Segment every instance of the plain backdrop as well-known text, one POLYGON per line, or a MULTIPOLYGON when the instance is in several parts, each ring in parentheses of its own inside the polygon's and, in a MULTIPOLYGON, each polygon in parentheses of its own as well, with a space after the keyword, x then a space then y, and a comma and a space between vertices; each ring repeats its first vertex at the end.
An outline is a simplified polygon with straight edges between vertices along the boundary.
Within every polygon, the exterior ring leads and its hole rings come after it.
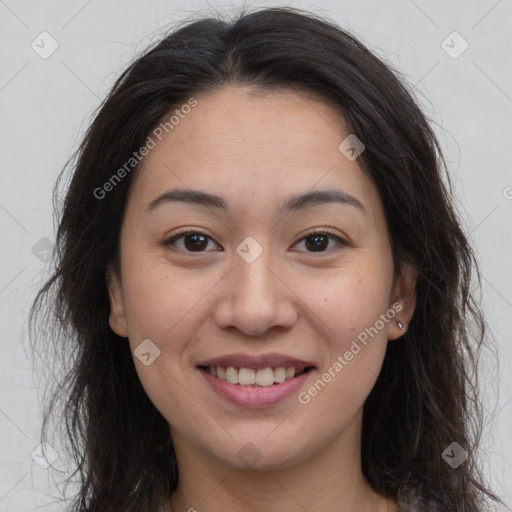
MULTIPOLYGON (((49 272, 48 254, 55 237, 51 195, 56 176, 77 146, 93 112, 129 61, 176 23, 197 13, 235 13, 242 3, 171 0, 72 0, 34 1, 0 0, 1 65, 0 70, 1 156, 0 221, 1 233, 0 300, 2 330, 0 370, 0 511, 64 510, 51 502, 61 477, 37 463, 41 414, 41 393, 45 387, 34 378, 27 337, 27 314, 35 292, 49 272)), ((430 119, 446 153, 460 215, 477 251, 483 274, 483 301, 499 352, 499 367, 487 357, 482 381, 488 414, 482 441, 484 468, 494 490, 512 505, 512 334, 512 274, 510 265, 512 244, 512 175, 511 171, 512 113, 511 31, 512 7, 510 0, 433 1, 419 0, 351 0, 333 1, 319 3, 297 1, 287 3, 329 17, 358 36, 366 44, 405 75, 430 119)), ((251 2, 249 8, 284 5, 277 2, 251 2)), ((52 467, 60 468, 61 458, 52 467)))

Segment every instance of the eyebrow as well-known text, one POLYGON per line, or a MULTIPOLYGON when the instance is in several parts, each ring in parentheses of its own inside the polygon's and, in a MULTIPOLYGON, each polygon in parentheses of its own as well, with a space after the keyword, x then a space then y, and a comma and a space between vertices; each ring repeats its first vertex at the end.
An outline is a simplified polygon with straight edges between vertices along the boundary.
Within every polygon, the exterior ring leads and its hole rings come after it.
MULTIPOLYGON (((300 194, 292 195, 286 199, 280 209, 282 213, 287 213, 302 210, 323 204, 335 203, 353 206, 366 213, 366 209, 360 201, 355 197, 340 189, 330 188, 331 189, 316 190, 300 194)), ((229 205, 222 197, 204 192, 199 190, 185 189, 170 189, 160 195, 151 201, 147 206, 147 211, 151 212, 161 205, 172 203, 181 202, 204 207, 224 210, 229 212, 229 205)))

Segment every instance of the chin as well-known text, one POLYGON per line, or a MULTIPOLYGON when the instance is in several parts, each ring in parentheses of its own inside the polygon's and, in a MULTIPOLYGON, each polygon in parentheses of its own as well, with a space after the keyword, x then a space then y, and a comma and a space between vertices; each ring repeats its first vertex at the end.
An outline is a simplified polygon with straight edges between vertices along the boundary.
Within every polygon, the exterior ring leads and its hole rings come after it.
MULTIPOLYGON (((309 456, 308 451, 315 452, 318 448, 312 448, 308 449, 298 446, 298 442, 304 443, 303 435, 291 438, 287 436, 291 441, 287 442, 275 432, 272 433, 272 429, 264 430, 260 429, 258 434, 252 435, 233 435, 229 442, 224 442, 221 451, 219 445, 210 447, 212 454, 226 465, 238 469, 267 471, 285 469, 299 463, 309 456)), ((208 443, 211 444, 211 438, 208 443)))

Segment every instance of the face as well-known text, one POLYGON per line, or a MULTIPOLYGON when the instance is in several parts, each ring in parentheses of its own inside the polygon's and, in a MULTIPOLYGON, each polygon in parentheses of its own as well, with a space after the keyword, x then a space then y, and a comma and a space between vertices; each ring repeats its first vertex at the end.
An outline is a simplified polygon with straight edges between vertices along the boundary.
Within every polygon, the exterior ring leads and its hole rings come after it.
POLYGON ((324 452, 335 443, 354 442, 360 428, 363 404, 378 376, 388 342, 404 334, 395 320, 408 324, 414 306, 413 280, 409 272, 395 272, 382 202, 375 187, 356 163, 337 147, 348 135, 342 116, 327 103, 292 92, 258 94, 246 87, 228 87, 196 98, 197 104, 148 154, 130 192, 120 236, 121 263, 120 275, 110 274, 111 328, 129 341, 138 375, 149 397, 168 422, 178 452, 188 445, 204 458, 235 467, 246 467, 248 456, 258 460, 258 468, 283 468, 324 452))

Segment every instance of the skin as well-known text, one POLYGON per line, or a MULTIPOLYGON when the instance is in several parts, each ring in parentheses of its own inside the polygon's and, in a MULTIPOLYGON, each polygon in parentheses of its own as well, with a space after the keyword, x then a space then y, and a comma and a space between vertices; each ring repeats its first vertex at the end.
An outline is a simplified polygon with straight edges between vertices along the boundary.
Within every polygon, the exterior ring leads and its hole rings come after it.
POLYGON ((256 410, 235 406, 215 393, 195 367, 200 360, 233 353, 258 355, 270 352, 294 356, 312 362, 316 367, 300 391, 306 390, 349 348, 352 341, 398 301, 402 309, 395 318, 407 325, 414 310, 414 274, 407 268, 395 274, 383 207, 377 190, 355 162, 346 158, 337 147, 348 136, 341 114, 320 99, 291 91, 257 93, 249 87, 227 87, 196 97, 199 104, 152 149, 131 188, 121 232, 121 275, 109 271, 110 327, 118 334, 128 338, 132 352, 146 338, 160 349, 160 356, 147 366, 134 356, 137 373, 148 395, 170 425, 180 472, 179 486, 170 499, 174 511, 266 511, 353 512, 396 511, 396 503, 375 493, 362 477, 360 455, 362 407, 379 374, 388 340, 395 340, 404 334, 393 319, 306 405, 299 403, 296 392, 277 404, 256 410), (348 204, 328 203, 284 215, 277 210, 288 196, 331 186, 357 197, 364 210, 348 204), (221 196, 229 203, 229 212, 185 203, 166 203, 147 213, 146 206, 164 191, 175 187, 200 190, 221 196), (209 235, 201 253, 182 237, 173 248, 163 243, 184 226, 209 235), (321 253, 313 251, 306 235, 326 228, 348 243, 340 246, 333 237, 321 253), (236 247, 249 235, 262 247, 263 253, 250 265, 237 254, 236 247), (250 441, 262 456, 255 465, 247 469, 236 453, 250 441))

